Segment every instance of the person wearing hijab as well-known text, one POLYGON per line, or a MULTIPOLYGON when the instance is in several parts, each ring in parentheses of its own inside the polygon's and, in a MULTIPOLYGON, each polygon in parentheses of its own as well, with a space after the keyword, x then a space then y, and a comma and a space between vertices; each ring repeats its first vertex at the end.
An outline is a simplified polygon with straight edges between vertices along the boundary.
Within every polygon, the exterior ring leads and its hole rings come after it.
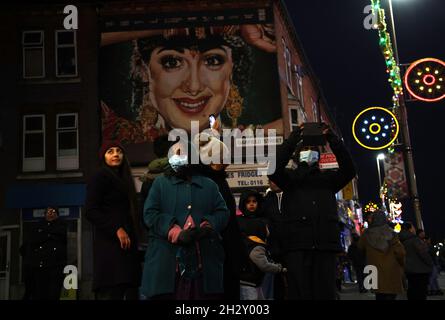
POLYGON ((137 216, 137 203, 134 183, 124 148, 119 142, 111 141, 105 141, 102 146, 99 153, 100 163, 100 168, 87 185, 86 208, 86 217, 93 226, 93 262, 94 266, 93 277, 93 290, 98 300, 133 300, 138 299, 138 288, 140 283, 141 269, 137 254, 139 225, 139 220, 137 216))

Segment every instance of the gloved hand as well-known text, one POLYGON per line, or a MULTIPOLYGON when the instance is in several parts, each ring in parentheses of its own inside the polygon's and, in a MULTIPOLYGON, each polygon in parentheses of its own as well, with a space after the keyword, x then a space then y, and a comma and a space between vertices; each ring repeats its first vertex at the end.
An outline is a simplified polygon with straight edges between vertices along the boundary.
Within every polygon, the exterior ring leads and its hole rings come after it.
POLYGON ((189 245, 195 241, 198 233, 198 230, 195 228, 189 228, 191 229, 183 230, 179 233, 178 240, 178 244, 181 245, 185 245, 183 246, 189 245))
POLYGON ((204 226, 197 229, 196 240, 201 240, 199 239, 205 238, 211 235, 213 231, 213 228, 208 225, 204 225, 204 226))
POLYGON ((326 139, 329 143, 330 144, 336 144, 340 142, 340 140, 338 136, 335 133, 330 126, 325 123, 322 123, 323 133, 326 137, 326 139))

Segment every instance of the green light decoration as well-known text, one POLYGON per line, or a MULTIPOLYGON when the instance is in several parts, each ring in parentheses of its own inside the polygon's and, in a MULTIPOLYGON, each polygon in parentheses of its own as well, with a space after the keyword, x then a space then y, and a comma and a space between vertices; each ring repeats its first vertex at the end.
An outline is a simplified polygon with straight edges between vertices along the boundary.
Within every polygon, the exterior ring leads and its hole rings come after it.
MULTIPOLYGON (((386 71, 389 76, 388 82, 389 82, 393 90, 392 105, 393 103, 393 112, 397 112, 399 106, 399 98, 403 93, 402 81, 400 73, 400 69, 396 62, 390 35, 387 29, 385 14, 385 10, 380 7, 380 0, 371 0, 373 14, 377 17, 377 22, 376 26, 378 31, 379 39, 379 45, 381 49, 383 55, 385 59, 386 71)), ((388 149, 389 153, 394 153, 394 142, 388 149)))
POLYGON ((371 0, 373 14, 377 17, 377 27, 379 38, 379 45, 381 49, 386 62, 387 72, 389 75, 388 83, 389 82, 394 92, 392 100, 393 104, 393 108, 399 107, 399 96, 403 94, 402 80, 400 74, 400 69, 396 62, 394 55, 393 47, 390 39, 390 35, 387 30, 386 20, 385 15, 385 10, 380 7, 380 0, 371 0))

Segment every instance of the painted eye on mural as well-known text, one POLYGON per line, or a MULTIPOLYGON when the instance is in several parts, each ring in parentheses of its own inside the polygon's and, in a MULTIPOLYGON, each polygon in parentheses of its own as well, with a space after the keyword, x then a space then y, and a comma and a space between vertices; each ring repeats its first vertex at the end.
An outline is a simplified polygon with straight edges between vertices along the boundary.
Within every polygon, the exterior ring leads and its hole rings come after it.
POLYGON ((167 56, 163 56, 160 60, 160 64, 166 69, 175 69, 181 67, 183 63, 183 59, 177 56, 171 55, 165 55, 167 56))
POLYGON ((204 64, 209 67, 212 68, 217 68, 224 64, 226 61, 225 57, 219 54, 212 54, 204 57, 204 64))

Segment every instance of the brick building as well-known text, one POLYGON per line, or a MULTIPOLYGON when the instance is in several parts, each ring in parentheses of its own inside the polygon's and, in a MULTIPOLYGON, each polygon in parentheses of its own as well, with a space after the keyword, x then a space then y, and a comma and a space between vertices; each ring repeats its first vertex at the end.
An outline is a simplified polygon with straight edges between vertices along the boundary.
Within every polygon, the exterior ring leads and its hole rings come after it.
MULTIPOLYGON (((2 251, 7 254, 0 268, 0 299, 18 299, 23 292, 22 267, 19 249, 33 221, 39 218, 47 205, 58 205, 69 225, 68 263, 77 266, 80 278, 78 297, 87 299, 92 297, 90 289, 92 272, 91 227, 82 217, 86 182, 97 167, 97 151, 104 135, 108 132, 101 124, 105 123, 103 103, 107 103, 115 112, 120 120, 140 131, 141 113, 136 115, 130 99, 122 96, 129 85, 128 77, 120 82, 112 83, 114 69, 122 74, 131 64, 129 49, 136 42, 128 38, 127 43, 104 47, 105 35, 129 32, 146 32, 150 34, 157 30, 171 30, 180 30, 188 34, 193 31, 197 37, 200 32, 215 33, 217 29, 232 30, 230 35, 246 42, 255 59, 250 83, 252 87, 246 90, 242 100, 249 103, 237 121, 225 116, 224 120, 267 127, 268 123, 274 123, 279 137, 283 139, 300 123, 323 121, 331 125, 339 132, 306 56, 283 3, 277 0, 231 1, 192 0, 188 1, 146 1, 79 2, 76 6, 78 11, 78 30, 65 30, 63 24, 65 2, 10 5, 0 12, 2 44, 0 112, 0 228, 2 251), (273 40, 274 50, 260 49, 245 39, 246 25, 256 25, 273 40)), ((258 164, 253 165, 229 166, 229 183, 236 195, 246 187, 254 187, 264 191, 267 187, 267 177, 256 175, 258 164)), ((139 175, 145 171, 146 163, 152 159, 150 140, 144 136, 129 148, 135 150, 132 162, 135 180, 140 188, 139 175)))

